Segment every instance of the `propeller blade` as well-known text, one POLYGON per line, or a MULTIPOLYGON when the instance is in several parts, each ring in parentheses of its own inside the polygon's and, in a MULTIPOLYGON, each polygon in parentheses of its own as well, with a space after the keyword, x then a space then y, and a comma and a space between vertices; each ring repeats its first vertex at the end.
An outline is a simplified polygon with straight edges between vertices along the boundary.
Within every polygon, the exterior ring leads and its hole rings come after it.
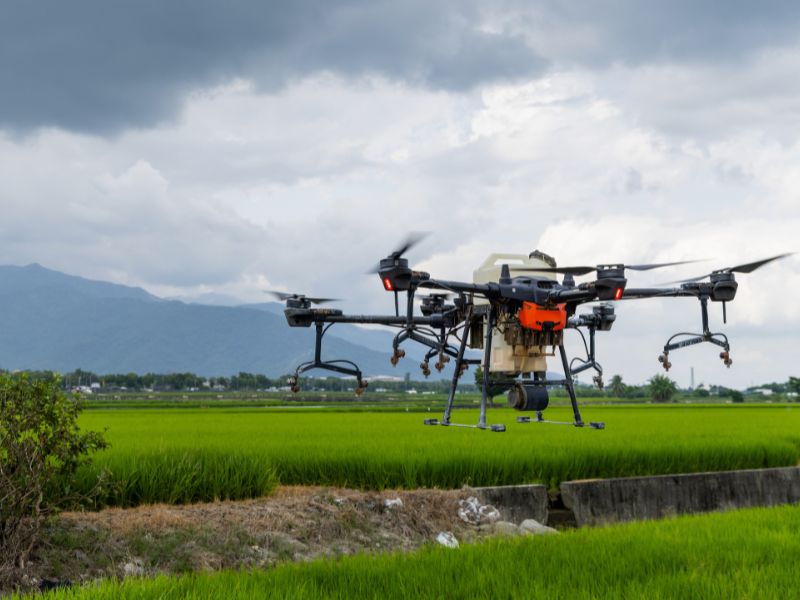
POLYGON ((660 285, 667 285, 689 283, 700 281, 710 276, 714 273, 741 273, 746 274, 751 273, 761 267, 773 261, 785 258, 795 253, 784 253, 772 257, 732 267, 724 268, 716 270, 711 273, 706 274, 696 277, 664 283, 660 285))
MULTIPOLYGON (((565 267, 545 267, 541 268, 531 267, 518 268, 512 267, 515 271, 548 272, 577 275, 584 275, 595 271, 604 266, 613 266, 607 263, 605 265, 565 267)), ((698 260, 690 260, 686 261, 679 261, 664 263, 657 263, 633 265, 621 265, 626 269, 640 271, 644 271, 671 266, 699 262, 698 260)))
POLYGON ((264 292, 269 294, 279 300, 284 301, 290 298, 298 296, 296 294, 292 294, 279 291, 269 290, 264 290, 264 292))
MULTIPOLYGON (((430 232, 410 232, 400 246, 388 255, 389 258, 399 258, 409 250, 418 244, 430 234, 430 232)), ((380 270, 380 263, 366 271, 366 274, 371 275, 378 273, 380 270)))
POLYGON ((342 299, 330 298, 323 298, 307 297, 305 298, 313 304, 319 304, 342 301, 340 300, 342 299))
POLYGON ((396 258, 400 257, 413 247, 417 245, 431 233, 428 232, 410 232, 406 238, 398 248, 390 254, 391 257, 396 258))
POLYGON ((530 272, 537 272, 556 273, 578 275, 584 275, 596 271, 597 267, 593 266, 554 267, 518 267, 509 265, 510 269, 515 271, 530 272))
POLYGON ((326 298, 308 297, 302 294, 281 292, 282 291, 265 290, 265 292, 282 301, 294 298, 295 299, 305 299, 314 304, 322 304, 324 303, 340 301, 340 299, 330 298, 326 298))
POLYGON ((664 263, 645 264, 639 265, 625 265, 626 270, 627 269, 639 271, 644 271, 671 266, 701 262, 702 258, 701 260, 693 260, 679 261, 664 263))
POLYGON ((784 253, 769 258, 733 267, 729 269, 724 269, 727 271, 739 273, 750 273, 759 268, 773 261, 787 257, 795 253, 784 253))
POLYGON ((662 283, 656 285, 661 286, 678 284, 696 282, 706 278, 710 276, 710 274, 706 274, 696 277, 679 280, 662 283))

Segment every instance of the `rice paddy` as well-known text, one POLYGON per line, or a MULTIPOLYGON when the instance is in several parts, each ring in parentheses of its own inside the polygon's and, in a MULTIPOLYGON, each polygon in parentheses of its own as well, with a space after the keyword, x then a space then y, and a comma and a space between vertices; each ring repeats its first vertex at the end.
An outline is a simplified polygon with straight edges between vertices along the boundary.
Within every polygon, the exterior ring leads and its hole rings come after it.
MULTIPOLYGON (((190 502, 203 500, 244 498, 267 494, 277 483, 338 486, 365 489, 478 486, 540 482, 554 488, 560 481, 587 478, 709 471, 796 465, 800 459, 800 405, 702 406, 673 405, 637 407, 594 406, 584 409, 584 419, 608 423, 603 431, 562 426, 515 423, 516 412, 505 409, 490 410, 490 422, 504 422, 509 430, 503 434, 471 429, 423 426, 421 413, 354 413, 307 410, 241 409, 87 410, 81 417, 82 427, 106 431, 112 447, 97 456, 85 480, 102 468, 111 473, 110 485, 106 485, 99 504, 126 506, 147 502, 190 502)), ((569 409, 559 407, 548 410, 548 418, 569 420, 569 409)), ((478 413, 462 409, 457 416, 462 422, 475 423, 478 413)))

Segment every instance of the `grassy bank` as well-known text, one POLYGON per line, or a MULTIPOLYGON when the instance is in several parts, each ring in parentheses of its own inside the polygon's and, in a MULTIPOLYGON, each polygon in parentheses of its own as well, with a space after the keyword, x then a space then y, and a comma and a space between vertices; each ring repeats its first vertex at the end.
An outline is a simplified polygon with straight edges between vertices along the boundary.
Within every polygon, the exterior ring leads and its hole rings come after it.
POLYGON ((765 509, 757 509, 595 529, 573 530, 560 535, 531 538, 501 539, 456 550, 430 547, 416 554, 359 556, 282 566, 270 571, 230 572, 103 583, 65 590, 45 596, 52 599, 110 598, 344 598, 611 598, 680 598, 684 599, 775 598, 795 597, 797 590, 797 565, 800 560, 800 506, 765 509))

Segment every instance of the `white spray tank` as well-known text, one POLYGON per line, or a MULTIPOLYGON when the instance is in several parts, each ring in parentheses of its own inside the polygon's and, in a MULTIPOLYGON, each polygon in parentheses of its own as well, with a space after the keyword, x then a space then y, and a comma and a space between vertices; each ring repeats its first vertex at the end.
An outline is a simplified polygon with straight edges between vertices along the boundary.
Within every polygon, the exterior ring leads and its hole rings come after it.
MULTIPOLYGON (((511 346, 504 338, 504 324, 499 322, 492 335, 491 353, 489 371, 513 374, 547 370, 545 348, 539 347, 511 346)), ((528 255, 501 253, 492 254, 473 272, 473 283, 482 283, 498 282, 503 264, 507 264, 512 278, 519 276, 537 276, 553 278, 553 273, 530 271, 515 271, 515 267, 533 268, 538 267, 547 268, 555 265, 555 260, 537 250, 528 255)), ((481 331, 474 330, 470 338, 470 345, 474 348, 483 348, 488 318, 486 315, 481 331)), ((475 305, 488 304, 488 300, 475 297, 475 305)))

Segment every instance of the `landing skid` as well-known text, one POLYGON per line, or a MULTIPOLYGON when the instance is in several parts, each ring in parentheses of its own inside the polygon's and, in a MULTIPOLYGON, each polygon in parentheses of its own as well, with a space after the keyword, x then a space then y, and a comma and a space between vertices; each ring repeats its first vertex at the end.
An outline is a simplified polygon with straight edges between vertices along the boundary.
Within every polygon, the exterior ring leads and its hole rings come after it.
POLYGON ((540 423, 547 424, 564 425, 578 427, 585 427, 587 424, 589 428, 598 430, 605 429, 605 422, 589 422, 588 424, 583 422, 574 422, 560 421, 546 420, 539 414, 535 420, 527 416, 518 416, 516 420, 519 423, 540 423))
POLYGON ((506 428, 504 424, 495 424, 487 425, 454 423, 450 422, 448 423, 440 421, 435 418, 424 419, 424 425, 436 426, 437 425, 448 427, 459 427, 486 430, 496 432, 505 432, 506 428))
POLYGON ((698 334, 686 332, 677 333, 670 337, 664 347, 663 352, 658 359, 665 371, 669 371, 672 366, 669 357, 671 351, 706 342, 719 346, 723 349, 719 356, 726 367, 730 368, 733 362, 730 356, 730 345, 727 336, 721 333, 712 333, 709 329, 707 302, 708 297, 701 296, 700 298, 703 332, 698 334), (681 341, 673 341, 680 338, 686 338, 681 341))

